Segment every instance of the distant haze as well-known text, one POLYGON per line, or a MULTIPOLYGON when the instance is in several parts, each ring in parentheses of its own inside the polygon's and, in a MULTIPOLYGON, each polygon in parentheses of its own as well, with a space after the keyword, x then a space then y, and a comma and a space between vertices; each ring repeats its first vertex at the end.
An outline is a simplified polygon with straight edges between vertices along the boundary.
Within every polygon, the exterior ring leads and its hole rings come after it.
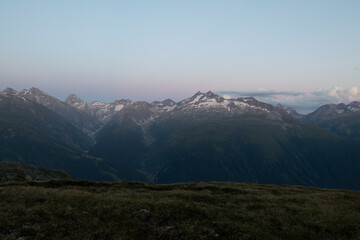
POLYGON ((114 1, 71 0, 57 1, 33 0, 1 0, 0 5, 0 89, 11 87, 17 89, 36 87, 62 100, 72 92, 89 102, 96 100, 108 102, 122 98, 151 101, 171 98, 177 101, 192 95, 198 90, 250 95, 269 102, 278 102, 295 107, 301 112, 307 112, 322 103, 359 100, 360 74, 360 1, 352 0, 285 1, 281 0, 267 1, 204 0, 192 1, 114 1))

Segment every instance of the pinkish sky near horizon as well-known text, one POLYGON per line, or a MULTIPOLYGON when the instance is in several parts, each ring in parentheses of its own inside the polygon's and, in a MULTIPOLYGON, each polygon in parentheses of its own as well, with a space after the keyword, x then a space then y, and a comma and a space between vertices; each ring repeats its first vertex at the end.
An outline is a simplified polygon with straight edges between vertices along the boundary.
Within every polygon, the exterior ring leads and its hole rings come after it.
POLYGON ((72 92, 89 102, 96 100, 107 102, 123 98, 149 101, 170 98, 178 101, 192 95, 199 90, 205 92, 209 90, 234 96, 249 95, 273 103, 277 102, 294 107, 303 112, 307 112, 324 103, 348 102, 360 99, 360 1, 353 0, 343 1, 339 0, 295 1, 276 0, 268 1, 203 0, 193 1, 163 1, 157 0, 113 1, 78 0, 50 1, 40 0, 24 1, 1 0, 0 5, 0 90, 9 87, 19 90, 36 87, 62 100, 72 92))

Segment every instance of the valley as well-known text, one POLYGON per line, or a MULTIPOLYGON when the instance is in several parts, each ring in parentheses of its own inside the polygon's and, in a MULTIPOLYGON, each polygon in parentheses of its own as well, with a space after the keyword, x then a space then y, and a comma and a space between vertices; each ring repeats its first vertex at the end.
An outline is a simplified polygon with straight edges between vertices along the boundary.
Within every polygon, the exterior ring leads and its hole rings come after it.
POLYGON ((353 120, 358 118, 359 104, 355 102, 349 104, 324 106, 318 110, 305 116, 297 114, 295 110, 280 105, 276 106, 262 102, 250 97, 224 98, 211 92, 204 93, 198 92, 191 97, 177 103, 169 99, 159 102, 132 102, 128 100, 117 100, 109 104, 97 102, 87 103, 72 94, 63 102, 37 89, 33 88, 19 92, 9 88, 0 93, 0 130, 2 143, 0 147, 1 161, 12 161, 65 170, 77 179, 101 181, 116 181, 120 180, 159 183, 169 183, 203 181, 249 182, 268 184, 284 184, 351 189, 360 189, 360 157, 358 137, 358 124, 353 120))

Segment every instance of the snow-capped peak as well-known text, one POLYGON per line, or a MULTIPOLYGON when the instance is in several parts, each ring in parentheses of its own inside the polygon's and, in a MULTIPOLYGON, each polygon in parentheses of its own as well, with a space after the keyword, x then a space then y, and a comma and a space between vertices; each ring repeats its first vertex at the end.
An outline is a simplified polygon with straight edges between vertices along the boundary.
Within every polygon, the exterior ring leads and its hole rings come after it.
POLYGON ((199 91, 191 97, 179 102, 173 110, 174 111, 183 111, 191 113, 195 111, 198 112, 226 112, 230 114, 241 114, 250 112, 255 113, 265 113, 269 118, 274 119, 278 119, 282 118, 282 111, 270 104, 264 103, 258 101, 252 97, 225 98, 214 93, 210 91, 203 93, 199 91))
POLYGON ((32 87, 34 88, 28 89, 30 90, 24 89, 20 94, 27 98, 29 98, 33 100, 35 99, 46 98, 54 98, 52 97, 46 93, 37 88, 32 87))
POLYGON ((359 112, 360 110, 360 102, 356 101, 352 101, 354 102, 350 102, 346 107, 352 112, 359 112))
POLYGON ((63 103, 59 100, 51 96, 37 88, 33 87, 33 88, 26 90, 28 89, 24 89, 21 93, 20 91, 20 95, 29 100, 32 101, 36 102, 40 104, 51 108, 50 106, 58 105, 62 105, 63 103))
POLYGON ((26 99, 22 96, 21 95, 21 94, 15 90, 11 88, 6 88, 6 89, 0 92, 0 96, 9 97, 14 97, 21 98, 25 103, 26 99))
POLYGON ((176 102, 170 99, 166 99, 166 100, 159 102, 161 101, 155 101, 150 104, 153 106, 154 109, 152 110, 157 113, 160 113, 172 111, 176 106, 176 102))
POLYGON ((127 106, 132 103, 130 100, 117 100, 111 103, 106 103, 98 101, 95 101, 91 103, 88 103, 84 101, 79 98, 74 94, 70 94, 66 100, 66 103, 83 111, 88 113, 93 116, 94 116, 100 121, 104 123, 108 121, 114 114, 120 111, 126 106, 127 106))
POLYGON ((198 91, 198 92, 193 95, 193 96, 182 101, 178 104, 179 106, 183 105, 196 104, 200 102, 203 102, 210 99, 223 98, 218 95, 214 94, 213 92, 209 91, 205 93, 198 91))
POLYGON ((31 92, 29 93, 40 95, 38 94, 45 95, 49 95, 39 89, 34 87, 33 87, 27 91, 31 92))

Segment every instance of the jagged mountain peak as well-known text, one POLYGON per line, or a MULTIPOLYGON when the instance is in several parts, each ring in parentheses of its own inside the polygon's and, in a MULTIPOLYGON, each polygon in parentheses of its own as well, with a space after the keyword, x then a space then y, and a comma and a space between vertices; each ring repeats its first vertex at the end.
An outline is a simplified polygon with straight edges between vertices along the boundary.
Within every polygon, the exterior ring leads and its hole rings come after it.
MULTIPOLYGON (((214 94, 210 89, 207 93, 206 91, 206 94, 214 94)), ((217 95, 217 94, 216 93, 216 95, 217 95)))
POLYGON ((204 93, 200 92, 202 91, 197 91, 193 96, 193 97, 204 93))
POLYGON ((239 97, 235 99, 238 99, 236 100, 247 102, 251 101, 256 102, 260 102, 258 100, 253 97, 239 97))
POLYGON ((198 112, 209 112, 215 113, 220 112, 230 114, 241 114, 248 113, 263 114, 265 113, 268 118, 275 119, 282 119, 284 112, 273 106, 273 105, 261 102, 252 97, 247 97, 231 98, 227 99, 214 93, 210 91, 203 93, 199 91, 191 97, 179 102, 174 110, 175 112, 184 111, 189 113, 198 112))
POLYGON ((87 103, 81 99, 76 95, 75 94, 71 94, 66 98, 65 103, 69 105, 77 108, 81 110, 84 110, 86 107, 87 103))
POLYGON ((360 102, 356 101, 351 101, 353 102, 350 102, 347 106, 348 109, 353 112, 357 112, 360 111, 360 102))
POLYGON ((215 98, 220 96, 216 94, 211 91, 204 92, 204 93, 200 91, 198 91, 198 92, 194 94, 191 98, 193 98, 199 96, 205 96, 211 98, 215 98))
POLYGON ((209 91, 205 93, 198 91, 198 92, 193 95, 193 96, 182 101, 177 105, 182 106, 183 106, 191 104, 195 105, 201 102, 209 101, 214 101, 219 102, 224 100, 224 98, 218 95, 213 93, 214 92, 209 91), (211 100, 212 99, 214 100, 211 100))
POLYGON ((85 133, 90 136, 97 130, 98 130, 100 126, 100 122, 88 115, 88 114, 81 111, 77 108, 50 95, 44 92, 37 88, 34 87, 29 89, 24 89, 19 95, 25 99, 35 102, 42 105, 55 112, 78 128, 85 133))
POLYGON ((276 105, 277 108, 285 110, 286 112, 295 118, 300 119, 304 117, 304 115, 300 114, 294 109, 290 107, 286 106, 283 105, 279 103, 279 104, 276 105))
POLYGON ((327 104, 320 107, 316 110, 313 112, 306 115, 305 120, 313 123, 318 124, 322 121, 329 119, 354 113, 360 112, 360 103, 356 101, 354 101, 348 104, 341 103, 337 104, 327 104))
POLYGON ((171 99, 166 99, 162 101, 162 103, 167 105, 171 105, 171 106, 176 104, 176 102, 171 99))
POLYGON ((330 115, 346 113, 355 112, 360 111, 360 103, 356 101, 354 101, 348 104, 341 103, 337 104, 327 104, 320 107, 316 110, 308 115, 311 115, 309 116, 318 115, 330 115))
POLYGON ((276 106, 277 108, 285 110, 286 112, 290 114, 292 112, 296 112, 296 110, 290 107, 282 105, 283 104, 278 103, 276 106))
POLYGON ((33 87, 29 89, 24 89, 20 94, 25 97, 28 98, 32 98, 31 100, 35 100, 33 98, 35 97, 39 97, 55 99, 55 98, 43 91, 38 88, 33 87))
POLYGON ((79 98, 76 94, 71 94, 66 98, 65 102, 72 101, 83 101, 83 100, 79 98))
POLYGON ((358 101, 353 101, 351 102, 347 105, 354 106, 360 106, 360 102, 358 101))
POLYGON ((128 99, 119 99, 121 100, 116 100, 111 103, 111 104, 115 105, 120 104, 125 104, 123 103, 128 104, 132 103, 132 101, 128 99))
POLYGON ((12 88, 7 87, 9 88, 4 89, 1 93, 5 95, 10 94, 17 94, 18 92, 12 88))
POLYGON ((150 104, 152 105, 157 106, 172 106, 176 105, 176 102, 171 99, 166 99, 162 101, 154 101, 150 104))
POLYGON ((0 99, 1 101, 1 97, 10 98, 14 99, 15 98, 16 98, 24 102, 28 101, 22 96, 21 95, 19 92, 11 88, 6 88, 6 89, 0 92, 0 99))
POLYGON ((90 103, 88 103, 77 97, 76 95, 72 94, 66 99, 66 103, 72 106, 93 116, 99 121, 103 123, 104 123, 110 120, 116 113, 120 111, 125 107, 133 103, 131 101, 127 99, 115 100, 114 102, 110 103, 106 103, 99 101, 94 101, 90 103))
POLYGON ((48 107, 53 110, 51 106, 58 105, 56 106, 60 105, 64 104, 64 103, 48 94, 44 92, 37 88, 33 87, 29 89, 25 89, 19 94, 29 100, 34 101, 47 107, 48 107))
POLYGON ((138 102, 134 102, 131 106, 131 108, 138 108, 147 107, 151 107, 151 104, 145 101, 136 101, 138 102))
POLYGON ((41 93, 46 94, 46 93, 42 91, 38 88, 34 87, 33 87, 29 89, 30 92, 37 93, 41 93))

